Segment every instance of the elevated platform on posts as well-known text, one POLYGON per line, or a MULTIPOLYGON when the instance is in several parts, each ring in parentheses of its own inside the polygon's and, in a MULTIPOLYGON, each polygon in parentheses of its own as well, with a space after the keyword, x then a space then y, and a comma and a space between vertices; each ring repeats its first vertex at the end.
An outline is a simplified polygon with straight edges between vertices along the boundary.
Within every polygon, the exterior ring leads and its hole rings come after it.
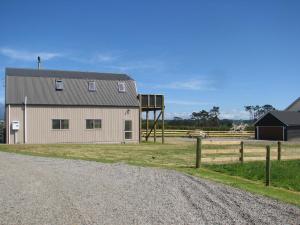
POLYGON ((164 113, 165 109, 164 100, 164 95, 154 94, 139 94, 138 99, 139 97, 140 105, 140 143, 142 140, 142 122, 143 112, 147 113, 146 114, 146 132, 145 139, 147 142, 153 130, 153 134, 154 142, 158 141, 157 140, 156 132, 159 124, 161 121, 161 135, 162 143, 164 143, 164 113), (150 130, 149 127, 149 112, 153 112, 153 124, 150 130))

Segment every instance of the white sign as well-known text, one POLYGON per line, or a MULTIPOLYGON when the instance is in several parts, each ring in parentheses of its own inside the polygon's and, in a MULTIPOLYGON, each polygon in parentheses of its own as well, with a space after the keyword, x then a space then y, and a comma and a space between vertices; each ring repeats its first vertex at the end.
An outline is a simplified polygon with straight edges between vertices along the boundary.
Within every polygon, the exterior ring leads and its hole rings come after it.
POLYGON ((15 130, 19 130, 20 126, 19 121, 12 121, 12 130, 17 131, 15 130))

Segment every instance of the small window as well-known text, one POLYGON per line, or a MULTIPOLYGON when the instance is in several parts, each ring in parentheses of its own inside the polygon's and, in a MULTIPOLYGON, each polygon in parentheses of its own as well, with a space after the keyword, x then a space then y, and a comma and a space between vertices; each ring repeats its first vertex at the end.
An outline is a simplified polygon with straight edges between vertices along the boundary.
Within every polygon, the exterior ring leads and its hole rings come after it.
POLYGON ((56 90, 60 91, 64 89, 64 85, 62 80, 56 80, 55 82, 55 86, 56 90))
POLYGON ((52 129, 69 129, 69 120, 65 119, 53 119, 52 122, 52 129))
POLYGON ((93 129, 93 120, 87 119, 86 122, 86 129, 93 129))
POLYGON ((89 81, 88 84, 88 90, 92 92, 96 91, 96 86, 95 81, 89 81))
POLYGON ((53 121, 52 119, 52 129, 60 129, 60 120, 58 120, 54 119, 53 121))
POLYGON ((124 133, 125 137, 125 140, 131 140, 132 138, 133 133, 132 130, 132 121, 130 120, 125 120, 125 129, 124 133))
POLYGON ((61 120, 61 129, 69 129, 69 120, 61 120))
POLYGON ((94 127, 97 128, 101 128, 101 120, 97 119, 98 120, 94 120, 94 127))
POLYGON ((86 129, 97 129, 101 128, 101 119, 86 119, 86 129))
POLYGON ((118 88, 119 92, 125 92, 126 91, 125 84, 124 82, 118 82, 118 88))

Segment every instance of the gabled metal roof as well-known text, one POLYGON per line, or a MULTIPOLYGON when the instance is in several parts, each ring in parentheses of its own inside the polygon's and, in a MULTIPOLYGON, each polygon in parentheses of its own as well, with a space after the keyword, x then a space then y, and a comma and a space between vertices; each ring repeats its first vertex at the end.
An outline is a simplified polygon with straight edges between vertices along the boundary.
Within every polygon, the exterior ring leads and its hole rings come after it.
POLYGON ((6 71, 6 104, 23 104, 25 96, 27 96, 27 104, 46 105, 70 105, 93 106, 125 106, 123 107, 139 106, 136 89, 135 81, 126 74, 117 74, 103 73, 87 72, 69 71, 47 70, 24 69, 8 68, 6 71), (64 88, 61 92, 55 89, 55 81, 58 79, 63 80, 64 88), (88 90, 88 81, 95 81, 96 87, 96 91, 92 92, 88 90), (123 93, 118 91, 118 82, 125 82, 126 92, 123 93))
POLYGON ((34 69, 14 68, 6 68, 6 75, 9 76, 16 76, 37 77, 45 77, 64 78, 85 79, 109 80, 133 80, 132 78, 125 74, 102 73, 94 72, 69 71, 55 70, 34 69))
POLYGON ((293 111, 300 112, 300 97, 297 99, 290 105, 286 108, 286 111, 293 111))
POLYGON ((274 116, 276 118, 283 123, 288 126, 300 126, 300 112, 286 111, 272 111, 267 113, 254 123, 256 124, 261 120, 267 115, 270 114, 274 116))

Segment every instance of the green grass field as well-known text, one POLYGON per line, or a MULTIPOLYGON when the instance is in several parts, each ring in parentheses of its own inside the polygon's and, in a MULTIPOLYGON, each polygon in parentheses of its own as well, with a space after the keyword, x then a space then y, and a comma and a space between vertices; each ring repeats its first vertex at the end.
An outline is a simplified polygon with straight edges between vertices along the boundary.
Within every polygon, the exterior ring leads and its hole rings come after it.
MULTIPOLYGON (((263 161, 257 167, 252 163, 245 163, 241 169, 238 164, 224 165, 215 165, 203 164, 201 169, 195 169, 195 143, 191 142, 178 142, 174 144, 168 143, 163 145, 153 143, 108 145, 82 144, 62 144, 40 145, 0 145, 0 151, 19 153, 28 155, 74 159, 90 160, 107 163, 122 162, 133 165, 143 166, 158 167, 175 170, 195 176, 212 180, 233 186, 238 188, 270 197, 300 206, 300 193, 296 186, 300 182, 293 183, 293 179, 289 179, 295 173, 300 172, 299 160, 287 161, 283 161, 276 167, 272 162, 272 183, 274 186, 266 188, 262 177, 264 172, 263 161), (290 177, 279 178, 287 170, 290 177), (251 173, 247 170, 255 167, 251 173), (278 174, 278 178, 276 180, 276 174, 278 174)), ((207 151, 233 149, 239 149, 239 144, 203 143, 203 151, 207 151)), ((291 150, 300 149, 299 145, 288 144, 282 147, 286 150, 291 150)), ((265 148, 260 144, 248 144, 246 148, 265 148)), ((214 154, 211 157, 222 157, 222 155, 214 154)), ((275 148, 275 143, 271 146, 275 148)))
MULTIPOLYGON (((272 161, 271 166, 271 183, 273 186, 285 188, 289 190, 296 191, 300 192, 300 160, 290 160, 286 161, 272 161)), ((206 165, 206 168, 233 176, 237 176, 256 181, 263 182, 265 181, 265 162, 248 162, 243 164, 237 163, 233 164, 211 165, 206 165)))

